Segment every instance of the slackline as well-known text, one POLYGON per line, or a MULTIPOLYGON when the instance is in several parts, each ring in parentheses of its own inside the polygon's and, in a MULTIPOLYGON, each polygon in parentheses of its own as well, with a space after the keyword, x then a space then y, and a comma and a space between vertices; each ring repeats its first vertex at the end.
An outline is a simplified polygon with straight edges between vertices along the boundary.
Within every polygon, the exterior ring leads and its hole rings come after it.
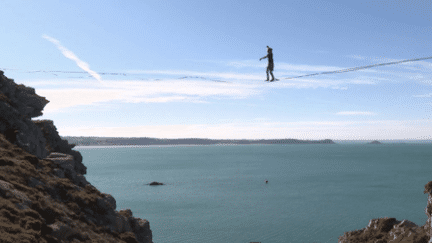
POLYGON ((410 59, 399 61, 384 63, 375 64, 366 66, 363 66, 350 68, 334 71, 330 71, 317 73, 304 75, 292 77, 284 78, 287 79, 294 79, 298 78, 314 76, 321 75, 332 74, 348 72, 371 68, 380 66, 384 66, 398 64, 407 62, 411 62, 429 59, 432 59, 432 55, 428 57, 418 58, 410 59))
MULTIPOLYGON (((393 65, 402 63, 419 61, 423 60, 432 59, 432 55, 428 57, 416 58, 412 59, 408 59, 399 61, 383 63, 375 64, 364 66, 350 68, 339 70, 333 71, 329 71, 317 73, 303 75, 291 77, 283 78, 281 79, 294 79, 313 76, 333 74, 349 72, 381 66, 393 65)), ((29 71, 25 71, 18 69, 4 68, 0 68, 0 70, 7 70, 22 71, 25 73, 51 73, 57 76, 55 73, 74 74, 88 74, 88 72, 82 71, 59 71, 43 70, 29 71)), ((99 75, 108 75, 131 76, 141 76, 142 74, 125 73, 103 72, 99 73, 99 75)), ((212 79, 210 78, 191 76, 187 76, 185 77, 181 77, 177 79, 194 78, 199 78, 210 81, 219 82, 223 82, 232 83, 225 81, 212 79)))

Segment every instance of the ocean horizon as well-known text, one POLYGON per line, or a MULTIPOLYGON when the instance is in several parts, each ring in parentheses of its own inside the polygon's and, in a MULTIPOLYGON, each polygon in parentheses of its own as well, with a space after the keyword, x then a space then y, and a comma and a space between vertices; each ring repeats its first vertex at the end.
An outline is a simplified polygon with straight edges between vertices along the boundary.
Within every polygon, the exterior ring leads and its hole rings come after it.
MULTIPOLYGON (((76 145, 74 149, 87 148, 99 148, 128 147, 167 147, 180 146, 178 147, 187 146, 243 146, 258 145, 262 146, 273 145, 314 145, 312 144, 243 144, 223 143, 218 144, 171 144, 149 145, 104 145, 106 144, 100 145, 76 145)), ((386 139, 376 140, 337 140, 329 139, 336 144, 342 144, 369 145, 369 142, 376 141, 382 142, 380 145, 393 144, 432 144, 432 140, 406 140, 392 139, 384 140, 386 139)), ((331 144, 317 144, 320 145, 333 145, 331 144)), ((310 140, 313 141, 319 141, 317 140, 310 140)), ((119 138, 117 137, 111 137, 114 138, 119 138)), ((156 138, 159 139, 161 138, 156 138)))
POLYGON ((88 169, 86 177, 89 182, 103 192, 111 194, 117 199, 117 209, 131 208, 135 216, 149 220, 155 242, 337 242, 337 238, 345 232, 366 227, 370 219, 381 217, 394 217, 399 220, 407 219, 423 226, 427 218, 424 212, 428 196, 423 194, 424 185, 431 179, 425 169, 432 152, 430 144, 386 144, 380 145, 356 144, 310 145, 284 145, 169 145, 137 146, 81 146, 75 148, 83 154, 84 162, 88 169), (144 185, 152 181, 164 182, 164 186, 152 186, 144 185))

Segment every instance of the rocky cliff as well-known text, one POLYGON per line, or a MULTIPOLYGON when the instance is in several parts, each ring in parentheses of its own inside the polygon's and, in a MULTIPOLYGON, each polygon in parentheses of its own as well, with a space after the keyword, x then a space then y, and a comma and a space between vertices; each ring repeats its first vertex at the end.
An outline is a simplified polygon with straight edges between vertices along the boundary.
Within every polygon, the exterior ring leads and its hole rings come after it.
POLYGON ((367 227, 359 230, 350 231, 339 237, 339 243, 387 243, 432 243, 432 230, 431 226, 432 220, 432 180, 425 185, 424 193, 428 193, 428 198, 427 205, 425 209, 425 212, 428 218, 426 222, 423 226, 418 226, 414 223, 408 220, 399 221, 394 218, 385 218, 371 219, 367 227))
POLYGON ((17 85, 14 80, 6 78, 0 70, 0 242, 140 242, 152 242, 152 234, 148 221, 134 217, 130 209, 116 210, 116 201, 111 195, 103 193, 89 183, 85 178, 86 170, 81 154, 72 148, 76 145, 69 144, 66 140, 61 139, 53 122, 49 120, 43 120, 33 121, 32 118, 42 115, 42 110, 48 102, 45 98, 37 95, 34 89, 23 85, 17 85))

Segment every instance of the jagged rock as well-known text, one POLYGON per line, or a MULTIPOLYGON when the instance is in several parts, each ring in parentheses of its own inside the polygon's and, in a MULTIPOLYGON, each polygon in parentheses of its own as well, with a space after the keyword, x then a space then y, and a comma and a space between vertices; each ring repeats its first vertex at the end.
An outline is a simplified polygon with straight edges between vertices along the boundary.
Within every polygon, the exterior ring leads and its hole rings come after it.
POLYGON ((401 223, 399 223, 394 225, 392 230, 389 233, 389 242, 399 242, 403 239, 405 241, 409 242, 413 242, 420 237, 417 237, 420 235, 423 230, 424 233, 424 230, 420 228, 414 223, 410 221, 406 220, 401 221, 403 222, 397 221, 401 223))
POLYGON ((61 169, 56 169, 58 168, 54 169, 53 170, 54 175, 55 175, 60 178, 65 178, 65 174, 63 170, 61 169))
POLYGON ((33 122, 30 120, 26 122, 17 122, 18 126, 18 132, 16 138, 16 143, 18 146, 35 155, 39 158, 45 158, 48 153, 44 147, 46 141, 41 132, 33 122))
POLYGON ((109 224, 108 226, 112 232, 121 233, 128 232, 126 231, 131 231, 132 229, 126 217, 122 215, 118 214, 118 212, 115 214, 106 216, 107 221, 108 219, 109 224))
POLYGON ((28 185, 31 187, 35 187, 41 185, 41 186, 45 186, 45 184, 37 179, 32 177, 29 180, 28 185))
POLYGON ((36 96, 35 90, 34 88, 23 86, 25 85, 16 85, 15 94, 17 98, 17 103, 22 104, 19 108, 19 112, 25 116, 28 117, 37 117, 42 115, 42 111, 43 109, 49 101, 44 98, 37 95, 36 96))
POLYGON ((16 190, 12 184, 8 182, 1 180, 0 181, 0 196, 4 198, 12 198, 17 199, 20 201, 19 202, 15 204, 19 209, 26 209, 30 207, 32 203, 32 201, 28 198, 26 194, 20 191, 16 190))
POLYGON ((86 166, 82 163, 83 159, 81 153, 75 150, 71 150, 68 154, 72 155, 74 157, 75 163, 75 171, 79 174, 85 175, 86 173, 86 166))
POLYGON ((49 120, 36 120, 38 121, 34 121, 35 125, 39 127, 47 141, 46 144, 46 149, 50 152, 58 152, 68 154, 70 153, 72 149, 75 145, 73 144, 69 144, 67 140, 64 140, 60 137, 56 128, 54 125, 53 121, 49 120))
POLYGON ((2 197, 8 197, 9 199, 10 195, 10 191, 13 190, 13 185, 11 183, 1 180, 0 181, 0 195, 2 195, 2 197))
POLYGON ((154 186, 155 185, 165 185, 163 183, 154 181, 152 182, 146 185, 154 186))
POLYGON ((338 243, 362 242, 385 243, 385 242, 398 243, 406 242, 415 243, 432 243, 431 234, 432 208, 432 180, 425 185, 424 193, 429 193, 427 205, 425 211, 428 218, 425 224, 420 227, 408 220, 399 221, 394 218, 386 218, 372 219, 366 228, 358 230, 346 232, 341 236, 340 235, 338 243))
POLYGON ((34 89, 23 85, 16 85, 13 80, 6 77, 0 71, 0 133, 6 134, 7 139, 32 154, 40 158, 46 157, 47 153, 45 146, 46 139, 42 135, 41 131, 30 118, 42 115, 42 110, 48 102, 45 98, 35 94, 34 89))
POLYGON ((381 218, 370 220, 369 225, 365 228, 358 230, 347 232, 343 235, 339 237, 339 243, 362 242, 387 243, 386 242, 396 243, 401 242, 424 243, 428 242, 429 238, 422 227, 418 227, 415 223, 407 220, 399 221, 394 218, 381 218))
POLYGON ((119 235, 121 239, 129 243, 139 243, 136 239, 135 235, 131 232, 126 232, 124 233, 123 233, 119 235))
POLYGON ((116 201, 110 194, 102 193, 103 197, 104 198, 99 198, 96 203, 96 204, 101 211, 104 212, 111 212, 115 211, 116 207, 116 201))
POLYGON ((88 233, 83 233, 81 232, 77 229, 69 225, 62 222, 57 222, 55 223, 47 226, 53 231, 49 234, 54 237, 59 241, 71 241, 72 239, 76 239, 80 240, 78 242, 84 241, 89 239, 88 233))
POLYGON ((152 242, 152 231, 150 230, 150 226, 149 221, 144 219, 138 218, 134 218, 133 221, 135 226, 135 230, 134 230, 136 238, 138 241, 139 242, 152 242))
POLYGON ((38 96, 35 92, 34 88, 24 86, 24 85, 16 85, 13 79, 9 79, 3 75, 3 71, 0 71, 0 90, 2 94, 2 100, 7 104, 12 106, 23 116, 27 118, 36 117, 41 116, 43 109, 49 101, 45 99, 45 97, 38 96))
POLYGON ((15 144, 17 139, 18 131, 18 130, 10 128, 9 128, 5 130, 4 134, 7 140, 8 139, 11 143, 15 144))
POLYGON ((53 121, 49 120, 39 120, 34 122, 42 131, 43 135, 46 139, 46 150, 50 152, 55 152, 72 155, 75 161, 74 168, 77 174, 86 175, 86 166, 82 162, 82 155, 77 151, 71 149, 76 146, 73 144, 69 144, 67 140, 65 140, 60 137, 56 128, 54 125, 53 121))
POLYGON ((31 117, 41 116, 43 107, 48 103, 46 99, 35 94, 34 89, 20 85, 16 85, 12 79, 7 79, 0 70, 0 221, 2 225, 0 229, 0 242, 4 243, 25 242, 102 242, 123 243, 127 242, 152 243, 152 233, 149 227, 148 221, 132 217, 132 211, 116 211, 116 201, 111 195, 102 193, 89 183, 83 175, 86 174, 86 168, 82 161, 82 155, 77 151, 71 149, 75 146, 61 139, 52 121, 46 120, 32 122, 31 117), (8 227, 5 231, 3 226, 8 227))
POLYGON ((427 216, 427 220, 425 226, 424 224, 424 228, 428 236, 432 239, 432 181, 429 181, 425 186, 425 188, 424 193, 428 193, 428 197, 427 204, 425 209, 425 213, 427 216))
POLYGON ((133 212, 129 209, 123 209, 125 210, 120 210, 119 213, 120 214, 126 217, 133 231, 138 242, 151 242, 152 240, 152 233, 150 229, 150 225, 148 221, 138 218, 133 217, 133 212))
POLYGON ((79 174, 76 174, 75 181, 74 179, 75 184, 81 187, 85 187, 86 185, 90 184, 83 175, 79 174))
POLYGON ((73 156, 71 155, 60 153, 54 152, 50 154, 46 159, 50 160, 58 164, 62 169, 66 171, 70 171, 74 170, 75 164, 75 162, 73 156))
POLYGON ((65 176, 68 178, 77 185, 83 187, 84 187, 89 184, 89 183, 83 175, 77 173, 76 170, 76 161, 72 155, 68 154, 53 152, 45 159, 52 161, 57 164, 59 165, 60 169, 55 169, 53 170, 54 174, 60 178, 64 178, 65 176))

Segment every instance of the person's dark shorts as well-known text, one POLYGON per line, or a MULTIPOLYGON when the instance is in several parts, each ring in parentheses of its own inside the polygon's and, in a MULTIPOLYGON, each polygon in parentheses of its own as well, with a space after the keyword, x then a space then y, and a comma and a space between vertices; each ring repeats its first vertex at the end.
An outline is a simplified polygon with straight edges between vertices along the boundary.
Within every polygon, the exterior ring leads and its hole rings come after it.
POLYGON ((269 64, 267 68, 267 70, 272 71, 273 71, 274 67, 274 65, 273 64, 269 64))

